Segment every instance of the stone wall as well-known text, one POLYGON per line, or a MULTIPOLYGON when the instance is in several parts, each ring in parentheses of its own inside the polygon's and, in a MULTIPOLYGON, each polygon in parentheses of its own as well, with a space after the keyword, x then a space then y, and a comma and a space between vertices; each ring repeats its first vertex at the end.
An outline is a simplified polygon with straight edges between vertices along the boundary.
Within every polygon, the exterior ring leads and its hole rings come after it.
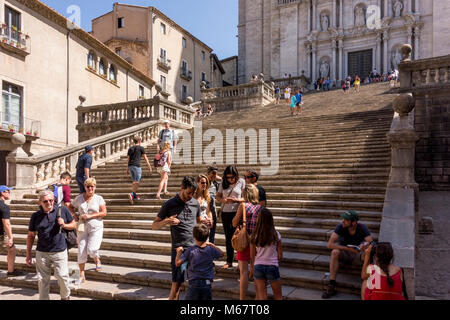
POLYGON ((445 89, 436 89, 422 90, 415 93, 416 102, 415 113, 415 128, 420 137, 416 147, 416 180, 420 186, 420 190, 450 190, 450 89, 450 85, 445 89))

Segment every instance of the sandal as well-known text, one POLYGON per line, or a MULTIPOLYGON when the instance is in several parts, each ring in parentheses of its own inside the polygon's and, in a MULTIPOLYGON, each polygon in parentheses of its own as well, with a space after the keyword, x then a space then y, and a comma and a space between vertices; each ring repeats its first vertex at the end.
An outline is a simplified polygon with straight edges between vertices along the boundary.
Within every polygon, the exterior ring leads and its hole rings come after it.
POLYGON ((222 269, 228 269, 232 268, 232 264, 229 264, 228 263, 224 264, 221 268, 222 269))
POLYGON ((96 271, 98 272, 102 270, 102 266, 100 263, 96 265, 95 271, 96 271))
POLYGON ((158 193, 156 196, 157 201, 158 200, 162 200, 162 199, 158 193))

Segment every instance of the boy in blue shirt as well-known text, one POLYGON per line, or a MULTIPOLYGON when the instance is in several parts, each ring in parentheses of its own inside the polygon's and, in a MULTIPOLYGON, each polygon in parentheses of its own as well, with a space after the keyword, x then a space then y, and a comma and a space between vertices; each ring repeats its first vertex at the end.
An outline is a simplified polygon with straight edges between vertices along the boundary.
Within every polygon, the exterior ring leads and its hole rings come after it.
POLYGON ((211 283, 213 282, 214 274, 214 265, 213 260, 221 257, 224 253, 212 243, 207 242, 209 235, 209 228, 203 224, 197 224, 193 230, 195 245, 186 249, 185 251, 183 247, 177 247, 177 255, 175 261, 176 266, 180 267, 183 263, 188 262, 188 277, 189 283, 186 295, 184 300, 212 300, 212 292, 211 283))
POLYGON ((297 114, 298 116, 300 113, 300 116, 302 112, 301 105, 303 104, 302 101, 302 93, 299 91, 298 90, 295 97, 296 97, 297 114))

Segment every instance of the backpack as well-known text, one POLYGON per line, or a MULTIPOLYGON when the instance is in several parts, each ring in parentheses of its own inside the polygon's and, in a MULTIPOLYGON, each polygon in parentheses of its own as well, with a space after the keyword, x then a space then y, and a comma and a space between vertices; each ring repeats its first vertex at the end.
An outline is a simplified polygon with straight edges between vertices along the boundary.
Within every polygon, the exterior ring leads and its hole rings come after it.
MULTIPOLYGON (((60 225, 60 229, 59 233, 64 233, 64 234, 66 240, 67 250, 68 250, 72 248, 77 247, 77 233, 76 229, 72 230, 67 230, 63 229, 60 225)), ((59 206, 56 208, 57 212, 57 218, 61 218, 61 214, 62 206, 59 206)))
POLYGON ((164 154, 161 154, 159 153, 155 155, 154 162, 154 167, 163 167, 165 165, 167 158, 164 154))

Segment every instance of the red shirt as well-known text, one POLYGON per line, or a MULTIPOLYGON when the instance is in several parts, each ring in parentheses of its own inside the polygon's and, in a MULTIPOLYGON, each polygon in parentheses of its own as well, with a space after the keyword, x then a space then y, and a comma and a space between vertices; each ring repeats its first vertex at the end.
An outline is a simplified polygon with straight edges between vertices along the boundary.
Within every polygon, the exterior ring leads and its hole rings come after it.
POLYGON ((407 300, 403 297, 402 290, 401 269, 395 274, 391 276, 392 280, 394 281, 394 285, 391 288, 388 284, 387 280, 387 276, 382 275, 375 271, 374 265, 370 265, 371 269, 371 277, 367 281, 373 285, 365 289, 364 298, 366 300, 407 300))

